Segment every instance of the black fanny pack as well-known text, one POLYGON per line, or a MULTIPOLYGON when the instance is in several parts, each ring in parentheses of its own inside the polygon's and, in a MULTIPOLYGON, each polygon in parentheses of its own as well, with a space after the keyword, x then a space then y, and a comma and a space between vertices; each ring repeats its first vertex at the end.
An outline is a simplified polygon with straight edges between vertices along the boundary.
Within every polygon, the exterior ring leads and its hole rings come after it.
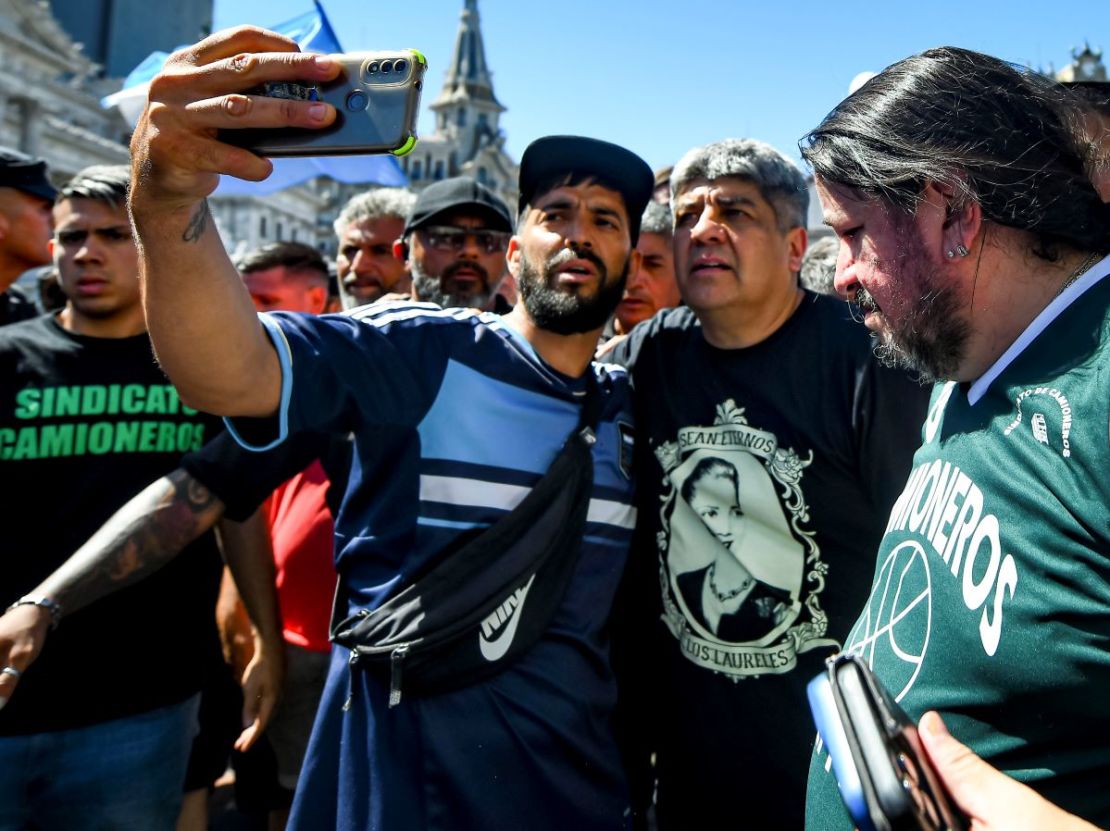
POLYGON ((455 550, 439 556, 435 564, 378 608, 347 615, 347 598, 338 590, 332 617, 332 641, 350 649, 352 670, 358 664, 390 675, 390 707, 400 703, 402 693, 428 695, 465 687, 499 673, 536 642, 562 600, 578 560, 593 483, 592 447, 600 408, 595 382, 591 373, 579 421, 549 469, 516 508, 493 525, 455 550))

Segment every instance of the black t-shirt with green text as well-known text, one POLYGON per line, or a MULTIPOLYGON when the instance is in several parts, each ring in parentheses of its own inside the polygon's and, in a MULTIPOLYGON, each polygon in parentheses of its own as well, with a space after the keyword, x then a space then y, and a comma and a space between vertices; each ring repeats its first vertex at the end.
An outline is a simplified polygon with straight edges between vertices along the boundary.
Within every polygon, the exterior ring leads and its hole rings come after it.
MULTIPOLYGON (((977 402, 969 403, 968 387, 951 382, 937 385, 912 470, 890 516, 878 557, 871 594, 844 647, 864 657, 913 719, 937 708, 953 734, 994 765, 1057 803, 1103 828, 1110 825, 1110 427, 1110 279, 1104 278, 1073 302, 1000 373, 977 402)), ((812 753, 806 827, 815 831, 852 828, 822 747, 812 753)))
MULTIPOLYGON (((0 609, 27 593, 82 545, 117 509, 153 481, 175 469, 184 453, 198 448, 221 428, 217 419, 186 407, 155 363, 147 335, 116 339, 84 337, 65 331, 52 315, 0 328, 0 503, 4 527, 0 553, 0 609)), ((205 668, 219 651, 212 617, 221 566, 213 535, 207 533, 158 573, 64 618, 61 626, 49 635, 40 658, 27 670, 13 698, 0 713, 0 735, 27 734, 76 727, 135 714, 183 700, 200 689, 205 668)))

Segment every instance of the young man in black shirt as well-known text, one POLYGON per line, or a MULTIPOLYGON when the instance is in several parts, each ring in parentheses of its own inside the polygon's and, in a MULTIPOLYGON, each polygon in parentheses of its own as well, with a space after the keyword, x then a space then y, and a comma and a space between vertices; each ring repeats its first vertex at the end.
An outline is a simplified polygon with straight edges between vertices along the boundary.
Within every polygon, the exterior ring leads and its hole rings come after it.
POLYGON ((842 302, 801 290, 796 277, 806 245, 807 188, 800 171, 770 146, 751 140, 727 140, 692 150, 676 165, 671 181, 675 226, 675 268, 685 307, 663 312, 639 327, 609 357, 632 366, 637 414, 638 540, 629 577, 628 607, 619 611, 625 698, 647 710, 630 732, 646 745, 631 754, 640 761, 655 752, 660 828, 796 828, 802 826, 807 762, 814 732, 803 687, 840 643, 870 584, 875 548, 916 444, 927 395, 903 374, 880 368, 871 354, 868 336, 842 302))
MULTIPOLYGON (((32 644, 20 639, 0 657, 0 827, 83 828, 174 828, 181 799, 185 768, 196 727, 197 701, 206 666, 219 655, 213 613, 221 561, 211 533, 159 573, 98 603, 95 598, 136 580, 147 548, 172 547, 172 539, 140 538, 82 573, 81 544, 102 527, 120 505, 174 467, 185 452, 196 449, 220 426, 213 418, 184 405, 154 362, 140 301, 137 253, 125 205, 130 170, 121 166, 86 169, 63 188, 54 212, 56 231, 51 247, 68 303, 61 312, 0 329, 0 500, 6 516, 4 555, 0 560, 0 606, 9 607, 6 619, 33 633, 32 644), (28 662, 45 638, 45 647, 32 667, 28 662), (59 589, 76 572, 72 593, 59 589), (45 581, 76 550, 78 555, 45 581), (65 624, 47 636, 65 612, 65 624)), ((247 591, 255 620, 262 623, 265 642, 280 650, 280 630, 273 607, 260 609, 254 598, 273 599, 247 591)), ((212 512, 214 500, 190 489, 183 514, 212 512)), ((278 687, 261 664, 250 696, 278 687)), ((242 576, 241 547, 227 548, 230 564, 242 576)))

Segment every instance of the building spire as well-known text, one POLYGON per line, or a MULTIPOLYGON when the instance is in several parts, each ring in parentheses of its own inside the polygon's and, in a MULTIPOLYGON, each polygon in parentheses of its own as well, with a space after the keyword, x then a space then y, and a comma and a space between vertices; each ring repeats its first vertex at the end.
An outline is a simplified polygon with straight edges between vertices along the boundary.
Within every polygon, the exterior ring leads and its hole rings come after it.
POLYGON ((494 96, 491 76, 486 61, 477 5, 477 0, 464 0, 464 5, 460 18, 460 24, 450 65, 447 70, 443 88, 432 109, 458 102, 462 99, 491 103, 501 110, 505 109, 494 96))

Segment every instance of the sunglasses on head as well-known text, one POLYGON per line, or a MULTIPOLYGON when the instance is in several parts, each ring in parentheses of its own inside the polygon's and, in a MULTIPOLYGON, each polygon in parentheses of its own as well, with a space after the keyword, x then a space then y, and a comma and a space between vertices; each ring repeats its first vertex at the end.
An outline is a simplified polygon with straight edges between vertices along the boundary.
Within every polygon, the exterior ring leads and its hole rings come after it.
POLYGON ((488 254, 504 251, 511 235, 509 232, 493 230, 464 228, 455 226, 429 226, 419 230, 427 244, 436 250, 457 253, 462 252, 468 237, 473 237, 478 248, 488 254))

